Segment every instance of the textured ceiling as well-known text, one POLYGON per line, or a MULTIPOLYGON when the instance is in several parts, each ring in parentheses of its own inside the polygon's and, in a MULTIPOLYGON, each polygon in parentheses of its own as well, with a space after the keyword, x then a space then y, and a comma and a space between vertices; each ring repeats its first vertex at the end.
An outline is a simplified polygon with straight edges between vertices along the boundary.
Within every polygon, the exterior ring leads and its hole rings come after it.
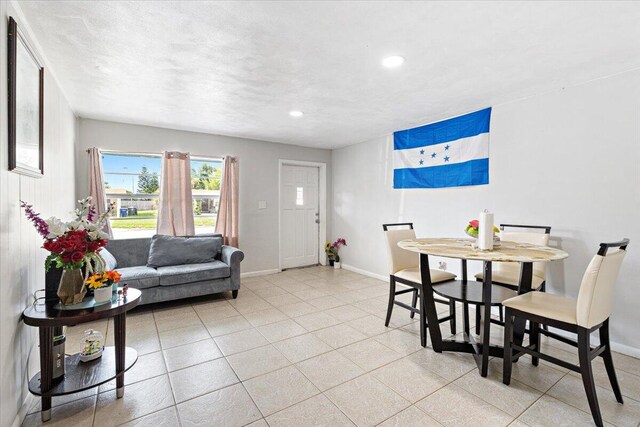
POLYGON ((54 69, 74 111, 81 117, 93 118, 253 138, 315 147, 330 148, 360 142, 400 129, 640 67, 640 3, 626 2, 309 2, 212 2, 20 1, 20 5, 54 69), (406 57, 404 66, 392 70, 381 67, 381 58, 394 53, 406 57), (294 108, 306 114, 296 120, 287 113, 294 108))

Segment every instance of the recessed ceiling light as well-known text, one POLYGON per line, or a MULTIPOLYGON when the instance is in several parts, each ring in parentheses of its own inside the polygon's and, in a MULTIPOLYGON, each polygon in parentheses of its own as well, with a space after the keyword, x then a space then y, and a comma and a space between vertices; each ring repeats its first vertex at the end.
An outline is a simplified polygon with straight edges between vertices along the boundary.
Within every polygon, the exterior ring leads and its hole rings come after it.
POLYGON ((293 117, 302 117, 304 113, 301 111, 297 110, 293 110, 289 112, 289 115, 293 117))
POLYGON ((403 64, 405 60, 402 56, 396 56, 398 55, 394 56, 389 56, 384 58, 382 62, 383 66, 387 67, 388 68, 394 68, 399 66, 403 64))

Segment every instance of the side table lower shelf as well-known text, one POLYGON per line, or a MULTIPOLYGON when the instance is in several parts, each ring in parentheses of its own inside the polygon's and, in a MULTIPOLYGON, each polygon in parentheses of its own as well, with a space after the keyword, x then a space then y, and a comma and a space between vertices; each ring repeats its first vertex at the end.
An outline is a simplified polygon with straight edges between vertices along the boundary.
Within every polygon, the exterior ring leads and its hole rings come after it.
MULTIPOLYGON (((65 376, 53 384, 50 390, 42 393, 40 381, 40 371, 30 380, 28 386, 31 393, 38 396, 49 397, 66 395, 86 390, 103 384, 117 377, 115 347, 111 346, 105 348, 101 357, 95 360, 88 362, 80 362, 78 353, 65 357, 65 376)), ((137 350, 126 346, 125 355, 125 368, 121 375, 128 370, 136 363, 138 357, 137 350)))

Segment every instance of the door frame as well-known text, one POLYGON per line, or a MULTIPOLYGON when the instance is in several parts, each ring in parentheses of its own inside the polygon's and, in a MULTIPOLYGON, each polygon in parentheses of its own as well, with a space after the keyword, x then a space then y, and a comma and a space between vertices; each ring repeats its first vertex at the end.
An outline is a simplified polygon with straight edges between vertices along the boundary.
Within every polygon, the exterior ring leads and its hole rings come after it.
POLYGON ((283 166, 298 166, 317 167, 319 172, 318 194, 319 208, 319 217, 320 221, 318 245, 318 260, 321 265, 326 265, 326 257, 324 257, 324 243, 327 239, 327 163, 283 159, 279 159, 278 164, 278 232, 278 246, 279 254, 278 258, 279 266, 279 271, 282 271, 282 233, 282 211, 281 200, 282 172, 283 166))

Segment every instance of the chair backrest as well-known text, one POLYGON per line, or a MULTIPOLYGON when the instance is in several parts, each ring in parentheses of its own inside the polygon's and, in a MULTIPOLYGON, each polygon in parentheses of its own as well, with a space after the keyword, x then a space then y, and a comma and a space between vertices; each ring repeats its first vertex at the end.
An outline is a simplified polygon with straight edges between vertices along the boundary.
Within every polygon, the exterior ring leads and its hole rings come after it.
MULTIPOLYGON (((519 225, 505 224, 500 224, 501 236, 501 240, 517 242, 518 243, 525 243, 542 246, 547 246, 549 241, 551 226, 545 226, 519 225), (537 229, 545 232, 519 231, 505 231, 506 228, 529 229, 527 230, 537 229)), ((519 275, 520 267, 520 263, 503 263, 495 263, 495 270, 505 273, 519 275)), ((545 279, 546 275, 546 262, 537 262, 533 264, 533 274, 540 278, 545 279)))
POLYGON ((397 223, 395 224, 383 224, 383 228, 388 246, 389 262, 389 273, 392 275, 401 270, 409 268, 415 268, 419 266, 419 258, 416 253, 401 249, 397 244, 400 240, 413 239, 416 237, 412 223, 397 223), (405 228, 393 229, 388 229, 391 227, 403 227, 405 228))
POLYGON ((583 276, 577 300, 577 324, 583 327, 590 328, 601 323, 609 317, 612 311, 614 288, 629 240, 624 238, 622 241, 613 243, 601 243, 599 252, 591 260, 583 276), (613 252, 607 254, 609 248, 620 248, 613 252))

